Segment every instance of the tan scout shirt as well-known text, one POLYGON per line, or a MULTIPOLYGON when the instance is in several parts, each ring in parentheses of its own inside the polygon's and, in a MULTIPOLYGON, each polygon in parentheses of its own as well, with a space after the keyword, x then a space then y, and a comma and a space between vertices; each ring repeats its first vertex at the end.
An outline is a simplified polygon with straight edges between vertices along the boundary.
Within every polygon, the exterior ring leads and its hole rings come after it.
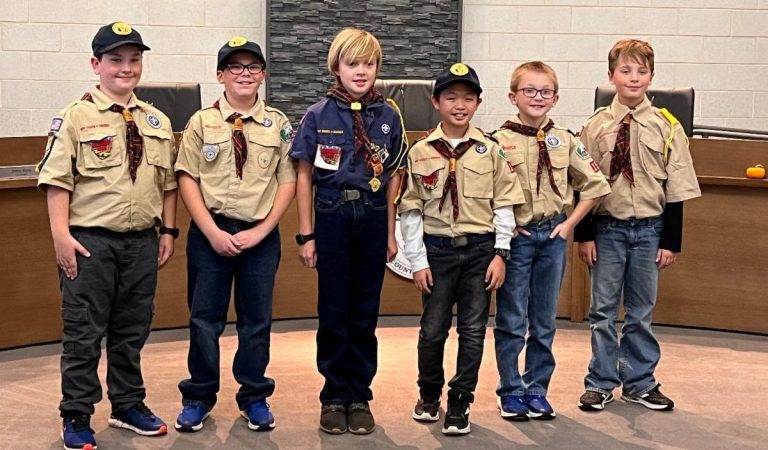
POLYGON ((249 112, 243 116, 243 132, 247 140, 248 150, 247 160, 243 167, 242 180, 237 176, 232 138, 234 124, 225 119, 235 112, 223 96, 219 100, 219 109, 212 107, 198 111, 191 118, 183 134, 175 170, 186 172, 198 182, 206 207, 214 213, 235 219, 251 222, 265 218, 272 208, 279 184, 296 181, 296 173, 289 157, 291 126, 286 116, 280 111, 265 104, 260 98, 249 112))
POLYGON ((430 142, 445 138, 439 125, 434 131, 425 138, 415 143, 408 153, 408 172, 407 187, 402 196, 399 208, 400 213, 415 209, 422 211, 424 219, 424 232, 427 234, 452 237, 470 234, 494 233, 493 210, 525 202, 517 177, 500 156, 498 144, 476 128, 470 128, 462 140, 466 142, 470 137, 478 142, 456 161, 456 173, 459 210, 458 218, 454 222, 451 194, 446 198, 442 211, 438 210, 449 168, 449 160, 440 155, 432 146, 430 142), (435 178, 434 182, 425 182, 424 177, 435 178))
MULTIPOLYGON (((603 199, 593 212, 599 215, 610 215, 619 219, 655 217, 661 215, 667 202, 679 202, 701 196, 686 137, 680 124, 674 125, 674 137, 668 151, 668 161, 665 165, 663 153, 665 143, 673 129, 670 123, 647 98, 631 112, 633 119, 630 124, 630 154, 634 178, 634 187, 622 174, 612 184, 612 193, 603 199)), ((606 177, 610 176, 611 157, 622 120, 631 110, 619 102, 616 96, 610 106, 599 111, 588 120, 582 131, 581 138, 593 158, 599 165, 606 177)))
MULTIPOLYGON (((574 188, 580 192, 583 199, 599 198, 610 193, 611 189, 604 176, 577 137, 570 133, 567 129, 555 126, 547 134, 547 147, 552 165, 555 182, 563 198, 554 192, 550 184, 546 168, 541 175, 538 195, 536 177, 539 155, 539 149, 537 138, 528 136, 506 129, 500 129, 492 135, 498 140, 505 160, 513 167, 522 187, 526 202, 514 207, 516 225, 521 226, 555 216, 565 211, 573 202, 573 194, 574 188)), ((518 116, 510 120, 520 123, 518 116)))
POLYGON ((69 105, 53 122, 45 156, 39 165, 38 186, 55 186, 71 191, 69 221, 70 226, 100 227, 119 232, 143 230, 160 224, 163 205, 163 193, 177 188, 173 166, 176 156, 170 120, 162 112, 132 95, 127 105, 143 137, 144 147, 142 160, 137 170, 135 183, 130 180, 126 138, 126 125, 122 114, 108 110, 115 102, 97 88, 91 92, 93 101, 79 100, 69 105))

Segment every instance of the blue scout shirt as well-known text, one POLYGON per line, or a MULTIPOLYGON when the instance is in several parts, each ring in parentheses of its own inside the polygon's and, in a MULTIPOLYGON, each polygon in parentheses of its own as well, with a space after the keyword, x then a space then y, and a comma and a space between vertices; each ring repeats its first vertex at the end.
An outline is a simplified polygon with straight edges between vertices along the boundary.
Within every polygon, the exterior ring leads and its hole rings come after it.
MULTIPOLYGON (((355 189, 371 191, 370 180, 374 177, 373 172, 365 163, 365 150, 361 147, 355 155, 353 118, 350 106, 331 98, 325 98, 309 108, 302 119, 293 140, 290 154, 292 158, 306 161, 314 166, 313 177, 313 184, 340 189, 355 189), (332 164, 323 164, 318 151, 325 157, 332 164), (318 167, 322 166, 339 165, 337 170, 318 167)), ((372 142, 386 150, 386 157, 383 161, 385 171, 378 176, 382 186, 386 185, 395 169, 404 166, 404 156, 407 151, 399 114, 393 107, 383 102, 377 102, 367 106, 362 112, 365 128, 372 142)))

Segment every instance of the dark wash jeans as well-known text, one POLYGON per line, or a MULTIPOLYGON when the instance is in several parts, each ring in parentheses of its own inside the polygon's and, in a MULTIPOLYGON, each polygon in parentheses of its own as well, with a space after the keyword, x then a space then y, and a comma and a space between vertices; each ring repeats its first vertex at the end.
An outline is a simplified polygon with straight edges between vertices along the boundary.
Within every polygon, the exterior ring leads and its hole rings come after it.
POLYGON ((315 196, 315 227, 318 281, 318 302, 317 363, 319 372, 326 378, 320 394, 320 401, 325 404, 367 401, 373 398, 370 386, 377 369, 377 339, 375 335, 386 260, 387 234, 387 207, 385 186, 377 193, 361 191, 357 195, 345 197, 342 191, 326 187, 318 187, 315 196))

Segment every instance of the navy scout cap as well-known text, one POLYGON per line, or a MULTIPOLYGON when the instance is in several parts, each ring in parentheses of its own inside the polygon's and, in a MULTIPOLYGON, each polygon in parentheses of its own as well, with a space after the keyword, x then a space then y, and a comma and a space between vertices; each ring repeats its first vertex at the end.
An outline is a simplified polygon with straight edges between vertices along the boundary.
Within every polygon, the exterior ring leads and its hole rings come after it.
POLYGON ((218 53, 217 69, 223 69, 226 62, 230 55, 236 52, 241 51, 252 53, 261 63, 266 68, 266 61, 264 57, 260 46, 256 43, 252 42, 241 36, 236 36, 231 39, 225 44, 221 48, 218 53))
POLYGON ((150 50, 143 42, 140 34, 129 25, 123 22, 116 22, 101 27, 93 38, 92 45, 93 55, 98 57, 111 50, 123 45, 134 45, 138 47, 143 51, 150 50))
POLYGON ((481 94, 482 90, 478 76, 475 70, 467 65, 462 63, 455 63, 448 69, 440 73, 436 79, 433 91, 433 97, 439 97, 440 92, 453 83, 458 82, 463 82, 469 85, 474 90, 477 95, 481 94))

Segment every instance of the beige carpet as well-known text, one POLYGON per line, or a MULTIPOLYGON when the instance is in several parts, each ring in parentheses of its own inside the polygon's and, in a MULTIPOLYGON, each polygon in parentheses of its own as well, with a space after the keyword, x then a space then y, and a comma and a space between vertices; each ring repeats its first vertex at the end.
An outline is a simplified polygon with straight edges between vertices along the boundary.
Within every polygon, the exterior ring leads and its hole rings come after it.
MULTIPOLYGON (((662 361, 656 372, 664 390, 679 406, 672 412, 656 412, 618 400, 601 413, 583 413, 576 406, 589 356, 588 325, 561 321, 554 348, 558 364, 548 396, 559 414, 555 421, 512 423, 500 419, 495 404, 496 372, 492 331, 489 327, 476 401, 471 412, 472 433, 465 437, 444 437, 440 432, 440 423, 425 426, 409 418, 415 399, 417 317, 382 318, 379 329, 379 371, 374 383, 373 409, 379 428, 371 436, 330 436, 318 431, 319 404, 317 397, 322 381, 315 368, 314 320, 275 322, 272 339, 272 360, 267 374, 276 380, 278 390, 270 400, 276 419, 276 430, 266 433, 251 432, 238 414, 234 400, 235 385, 230 368, 236 342, 230 326, 222 340, 222 388, 218 404, 200 433, 181 434, 172 429, 166 436, 149 438, 107 427, 109 406, 106 400, 98 404, 92 421, 100 449, 206 449, 210 448, 323 449, 496 449, 506 449, 518 446, 577 449, 630 448, 658 448, 723 449, 768 448, 768 337, 657 327, 656 331, 662 344, 662 361)), ((0 352, 0 448, 61 449, 57 404, 59 400, 58 344, 0 352)), ((149 406, 171 425, 180 408, 180 398, 176 385, 186 374, 187 330, 154 332, 142 356, 149 406)), ((455 365, 456 337, 452 331, 446 356, 447 377, 455 365)))

